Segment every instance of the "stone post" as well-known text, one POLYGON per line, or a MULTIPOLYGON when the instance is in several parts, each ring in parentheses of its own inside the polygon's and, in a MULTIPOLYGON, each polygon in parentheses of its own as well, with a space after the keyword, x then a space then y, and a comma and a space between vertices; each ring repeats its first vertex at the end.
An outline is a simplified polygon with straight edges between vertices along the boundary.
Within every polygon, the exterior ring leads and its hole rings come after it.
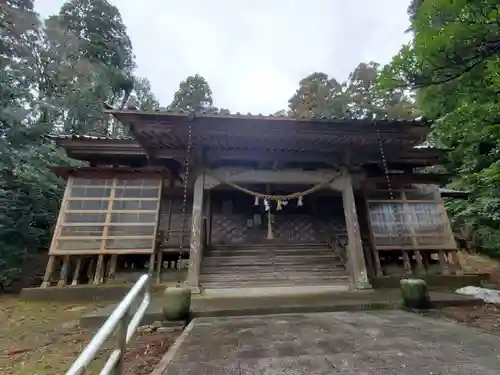
POLYGON ((367 272, 361 236, 355 203, 352 182, 350 174, 346 172, 342 178, 343 182, 342 196, 348 237, 348 247, 347 252, 348 266, 348 270, 350 274, 350 278, 353 288, 358 289, 370 289, 371 285, 369 282, 367 272))
POLYGON ((191 289, 193 293, 200 293, 199 284, 200 265, 202 257, 202 235, 203 213, 204 178, 204 174, 202 172, 197 178, 194 186, 193 197, 192 219, 192 223, 190 245, 190 254, 187 281, 187 286, 191 289))

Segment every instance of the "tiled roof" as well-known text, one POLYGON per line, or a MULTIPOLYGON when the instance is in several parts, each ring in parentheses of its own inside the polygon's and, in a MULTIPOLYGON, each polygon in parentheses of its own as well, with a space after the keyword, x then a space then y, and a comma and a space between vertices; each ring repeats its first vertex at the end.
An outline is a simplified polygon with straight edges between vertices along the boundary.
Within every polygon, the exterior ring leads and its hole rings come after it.
MULTIPOLYGON (((226 110, 222 111, 208 108, 195 113, 196 116, 205 117, 238 117, 248 119, 256 119, 275 118, 309 120, 347 120, 354 121, 358 120, 346 116, 342 117, 329 116, 322 114, 312 117, 303 116, 297 117, 288 116, 284 113, 276 114, 269 114, 265 115, 261 113, 253 114, 249 112, 245 114, 240 112, 232 113, 226 110)), ((115 109, 108 105, 105 111, 106 112, 114 114, 135 112, 140 113, 154 113, 164 115, 183 115, 187 116, 193 114, 193 112, 181 109, 169 109, 161 108, 147 112, 141 111, 134 107, 129 107, 124 110, 115 109)), ((398 122, 403 122, 424 123, 429 122, 421 116, 413 119, 406 119, 402 118, 396 119, 377 119, 376 123, 384 123, 393 121, 398 122)), ((369 119, 357 119, 360 121, 369 121, 369 119)))
POLYGON ((46 136, 51 139, 60 140, 70 139, 75 140, 129 140, 134 140, 134 138, 130 137, 118 137, 114 138, 105 136, 94 136, 88 135, 66 134, 50 134, 46 136))

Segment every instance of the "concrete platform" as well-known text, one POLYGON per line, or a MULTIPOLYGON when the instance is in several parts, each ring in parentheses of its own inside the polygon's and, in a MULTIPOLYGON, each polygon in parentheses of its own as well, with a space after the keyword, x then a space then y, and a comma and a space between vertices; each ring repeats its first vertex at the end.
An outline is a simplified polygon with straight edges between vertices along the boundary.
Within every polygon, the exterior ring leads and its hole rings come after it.
POLYGON ((318 293, 341 292, 345 292, 349 291, 349 285, 328 285, 306 286, 269 287, 255 287, 239 288, 207 289, 203 290, 203 295, 207 297, 252 297, 265 295, 266 296, 295 295, 299 294, 318 293))
POLYGON ((496 375, 500 366, 500 337, 478 332, 467 327, 400 311, 378 311, 374 312, 299 314, 233 318, 201 318, 193 320, 162 360, 152 375, 224 374, 228 375, 285 374, 393 375, 465 374, 496 375))
MULTIPOLYGON (((192 299, 191 313, 193 318, 206 317, 241 316, 275 314, 344 311, 375 310, 386 309, 399 309, 401 305, 401 292, 397 289, 377 291, 372 290, 351 292, 344 292, 324 291, 313 293, 278 294, 263 296, 234 295, 214 296, 197 296, 192 299)), ((450 293, 430 291, 431 299, 435 307, 483 304, 481 300, 471 297, 450 293)), ((111 304, 103 308, 80 317, 80 325, 89 328, 96 328, 103 324, 118 304, 111 304)), ((163 320, 161 297, 155 295, 145 315, 142 324, 150 324, 154 322, 163 320)))
MULTIPOLYGON (((63 302, 84 301, 90 300, 97 301, 116 301, 121 300, 130 289, 134 283, 123 283, 120 285, 86 285, 68 286, 60 288, 56 287, 44 288, 24 288, 21 292, 21 298, 24 300, 39 301, 59 301, 63 302)), ((451 275, 449 276, 429 275, 421 277, 427 281, 430 288, 440 288, 445 287, 455 289, 466 286, 481 286, 490 279, 488 274, 467 274, 463 275, 451 275)), ((400 276, 386 277, 371 278, 370 281, 375 289, 399 288, 400 276)), ((236 296, 240 293, 238 289, 230 289, 220 289, 213 291, 207 290, 204 294, 211 295, 232 294, 236 296)), ((166 281, 153 286, 154 292, 160 293, 168 286, 176 285, 177 281, 166 281)), ((300 289, 331 288, 338 291, 346 287, 341 285, 322 287, 291 287, 300 289)), ((176 275, 166 275, 162 278, 166 280, 176 275)), ((258 292, 253 294, 261 294, 262 288, 257 288, 258 292)), ((277 293, 271 294, 283 294, 283 289, 277 293)), ((245 294, 252 294, 251 290, 245 294)), ((273 291, 269 290, 270 295, 273 291)), ((293 290, 290 294, 294 294, 293 290)))

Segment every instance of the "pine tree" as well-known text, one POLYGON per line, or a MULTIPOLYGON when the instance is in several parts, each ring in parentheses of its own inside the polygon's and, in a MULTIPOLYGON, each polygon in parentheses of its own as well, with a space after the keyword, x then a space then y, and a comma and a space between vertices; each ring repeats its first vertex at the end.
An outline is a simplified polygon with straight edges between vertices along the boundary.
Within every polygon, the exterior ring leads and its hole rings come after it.
POLYGON ((203 110, 209 110, 213 108, 212 92, 206 80, 200 75, 196 74, 196 75, 187 77, 186 79, 180 83, 179 88, 174 95, 174 99, 168 108, 170 110, 177 110, 194 111, 199 112, 203 110))

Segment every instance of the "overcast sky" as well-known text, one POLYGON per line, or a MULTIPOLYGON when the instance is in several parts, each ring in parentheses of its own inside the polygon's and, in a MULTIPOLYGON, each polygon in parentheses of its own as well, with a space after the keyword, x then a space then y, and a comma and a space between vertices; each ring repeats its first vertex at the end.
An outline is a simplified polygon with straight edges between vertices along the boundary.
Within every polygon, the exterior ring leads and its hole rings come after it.
MULTIPOLYGON (((133 45, 137 66, 137 74, 148 78, 157 97, 164 107, 170 103, 180 81, 197 72, 206 78, 211 87, 216 106, 229 109, 233 112, 269 114, 287 107, 287 102, 297 88, 299 80, 312 72, 321 71, 343 81, 358 63, 373 61, 386 63, 410 37, 403 32, 408 26, 407 7, 410 0, 175 0, 112 0, 113 4, 119 8, 133 45)), ((65 0, 35 0, 35 7, 43 18, 58 11, 65 0)))

